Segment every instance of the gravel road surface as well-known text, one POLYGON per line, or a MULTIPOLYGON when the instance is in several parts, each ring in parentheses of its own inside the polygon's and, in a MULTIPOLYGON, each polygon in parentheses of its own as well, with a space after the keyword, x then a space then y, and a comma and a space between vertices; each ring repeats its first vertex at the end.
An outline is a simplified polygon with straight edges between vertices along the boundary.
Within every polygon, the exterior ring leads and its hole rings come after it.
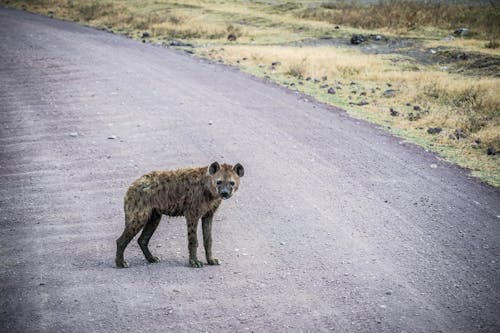
POLYGON ((500 332, 500 192, 477 181, 461 169, 370 124, 349 117, 344 112, 223 65, 210 63, 179 51, 143 43, 71 23, 0 8, 0 331, 9 332, 315 332, 500 332), (214 253, 223 264, 199 269, 188 267, 186 229, 184 219, 164 217, 149 246, 163 260, 158 264, 147 263, 134 239, 126 250, 129 269, 114 268, 115 240, 123 230, 123 197, 129 183, 150 170, 207 165, 213 161, 244 164, 246 172, 237 195, 222 204, 214 223, 214 253))

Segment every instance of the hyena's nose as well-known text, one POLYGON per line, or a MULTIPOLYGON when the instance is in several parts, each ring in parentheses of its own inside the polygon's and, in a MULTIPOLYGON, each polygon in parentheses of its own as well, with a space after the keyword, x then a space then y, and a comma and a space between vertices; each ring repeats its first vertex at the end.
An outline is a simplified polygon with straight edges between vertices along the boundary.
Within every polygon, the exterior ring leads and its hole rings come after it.
POLYGON ((228 191, 224 190, 225 191, 221 191, 220 194, 222 198, 226 199, 230 197, 230 195, 228 191))

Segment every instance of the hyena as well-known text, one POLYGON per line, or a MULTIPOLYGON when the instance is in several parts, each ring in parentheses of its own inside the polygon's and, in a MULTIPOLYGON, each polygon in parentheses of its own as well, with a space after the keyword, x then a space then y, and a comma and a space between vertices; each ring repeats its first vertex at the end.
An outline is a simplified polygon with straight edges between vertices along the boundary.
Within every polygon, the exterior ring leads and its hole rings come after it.
POLYGON ((125 221, 125 228, 122 234, 117 240, 116 267, 129 267, 124 258, 124 249, 142 228, 142 232, 138 240, 139 245, 147 260, 152 263, 158 262, 159 258, 151 254, 148 244, 160 221, 162 215, 173 216, 185 216, 187 224, 189 257, 189 262, 192 267, 202 267, 203 263, 197 258, 197 249, 198 245, 197 234, 198 221, 201 219, 206 260, 209 265, 218 265, 220 261, 212 256, 212 237, 211 233, 213 216, 223 199, 229 199, 239 186, 240 179, 244 174, 244 167, 240 164, 232 165, 215 162, 208 167, 188 168, 166 171, 154 171, 139 178, 129 187, 124 199, 125 221))

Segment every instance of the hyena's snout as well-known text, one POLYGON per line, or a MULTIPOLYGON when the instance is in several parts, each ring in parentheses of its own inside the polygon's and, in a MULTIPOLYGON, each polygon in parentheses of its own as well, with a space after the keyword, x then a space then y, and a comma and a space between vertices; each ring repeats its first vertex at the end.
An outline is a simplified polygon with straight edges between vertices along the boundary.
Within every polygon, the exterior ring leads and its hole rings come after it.
POLYGON ((233 193, 234 182, 233 181, 227 182, 222 181, 218 181, 217 183, 218 191, 219 194, 222 199, 227 199, 231 197, 233 193))

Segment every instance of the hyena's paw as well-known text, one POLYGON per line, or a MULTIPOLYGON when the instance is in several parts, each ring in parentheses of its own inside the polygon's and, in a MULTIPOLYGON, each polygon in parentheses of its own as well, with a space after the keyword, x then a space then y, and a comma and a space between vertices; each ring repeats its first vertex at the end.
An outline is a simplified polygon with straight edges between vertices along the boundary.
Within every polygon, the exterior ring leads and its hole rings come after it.
POLYGON ((152 263, 156 263, 160 262, 160 258, 156 256, 152 256, 149 258, 147 258, 148 262, 152 263))
POLYGON ((191 267, 195 268, 199 268, 203 267, 203 263, 202 262, 195 258, 191 258, 189 261, 189 262, 191 266, 191 267))
POLYGON ((124 260, 119 261, 119 260, 114 261, 116 262, 116 266, 119 268, 127 268, 129 267, 127 262, 124 260))
POLYGON ((207 259, 208 265, 220 265, 220 260, 216 258, 210 258, 212 259, 207 259))

